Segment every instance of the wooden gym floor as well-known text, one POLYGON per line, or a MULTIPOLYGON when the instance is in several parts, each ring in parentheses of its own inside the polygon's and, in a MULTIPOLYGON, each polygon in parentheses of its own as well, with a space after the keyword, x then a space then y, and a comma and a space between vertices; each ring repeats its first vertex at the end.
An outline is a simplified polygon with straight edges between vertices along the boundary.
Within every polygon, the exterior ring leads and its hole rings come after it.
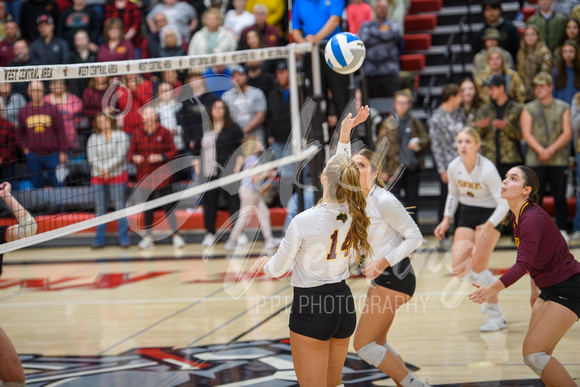
MULTIPOLYGON (((251 266, 260 249, 245 264, 242 258, 227 259, 222 243, 218 245, 209 259, 204 259, 200 244, 188 244, 184 250, 175 251, 168 245, 158 245, 154 251, 141 252, 135 246, 125 251, 115 247, 92 251, 87 248, 54 248, 28 249, 6 254, 4 271, 0 284, 0 324, 12 339, 27 372, 27 386, 155 386, 296 386, 292 369, 287 327, 292 291, 288 278, 277 280, 258 278, 251 282, 239 279, 239 275, 251 266)), ((416 293, 410 303, 399 309, 388 339, 418 376, 435 386, 541 386, 536 375, 523 364, 521 349, 530 314, 528 277, 524 278, 501 295, 500 302, 509 320, 509 328, 499 332, 481 334, 477 329, 484 321, 478 306, 470 302, 457 287, 448 270, 449 256, 435 251, 436 241, 431 240, 425 251, 415 255, 412 262, 418 277, 416 293)), ((352 348, 344 372, 345 386, 394 386, 392 380, 357 358, 352 348)), ((580 378, 580 327, 577 323, 560 343, 554 354, 576 378, 580 378)), ((490 267, 498 275, 516 261, 513 245, 506 237, 492 256, 490 267)), ((368 285, 367 279, 357 277, 348 280, 360 311, 368 285)), ((575 255, 580 256, 580 249, 572 249, 575 255)))

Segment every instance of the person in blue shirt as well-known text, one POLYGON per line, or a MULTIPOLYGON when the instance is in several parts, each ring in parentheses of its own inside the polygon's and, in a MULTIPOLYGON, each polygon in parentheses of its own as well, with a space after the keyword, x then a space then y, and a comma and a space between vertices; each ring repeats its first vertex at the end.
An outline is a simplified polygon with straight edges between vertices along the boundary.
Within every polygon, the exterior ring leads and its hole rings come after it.
POLYGON ((564 101, 570 105, 574 96, 577 92, 580 92, 580 59, 578 56, 578 49, 574 41, 570 40, 566 40, 562 46, 558 63, 558 66, 552 70, 552 76, 554 80, 553 97, 564 101))

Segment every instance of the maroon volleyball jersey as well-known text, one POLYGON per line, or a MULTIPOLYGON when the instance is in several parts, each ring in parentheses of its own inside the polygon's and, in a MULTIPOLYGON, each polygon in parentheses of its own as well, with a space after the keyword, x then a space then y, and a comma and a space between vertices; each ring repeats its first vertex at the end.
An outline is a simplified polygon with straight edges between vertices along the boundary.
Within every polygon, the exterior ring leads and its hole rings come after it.
POLYGON ((529 201, 520 209, 520 215, 517 225, 513 213, 511 220, 513 226, 517 252, 516 263, 499 280, 507 287, 513 284, 528 272, 538 287, 542 288, 559 284, 572 276, 580 273, 580 264, 569 251, 566 241, 550 216, 544 211, 542 207, 529 201))

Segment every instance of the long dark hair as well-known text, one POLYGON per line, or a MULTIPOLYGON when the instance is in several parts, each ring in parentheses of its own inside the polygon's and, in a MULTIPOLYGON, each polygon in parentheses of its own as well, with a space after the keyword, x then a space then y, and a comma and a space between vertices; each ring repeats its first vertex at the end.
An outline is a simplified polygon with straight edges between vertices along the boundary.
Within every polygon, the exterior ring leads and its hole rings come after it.
MULTIPOLYGON (((538 189, 539 191, 539 180, 537 174, 530 168, 526 166, 521 165, 514 167, 520 169, 523 173, 524 187, 531 187, 532 189, 528 197, 528 199, 537 204, 539 200, 538 189)), ((504 219, 502 223, 504 225, 508 225, 511 219, 512 212, 510 211, 504 219)))
POLYGON ((364 157, 368 160, 371 167, 371 172, 378 172, 377 176, 374 183, 384 189, 385 184, 381 178, 381 174, 383 166, 383 164, 376 153, 366 147, 355 154, 356 155, 360 155, 364 157))
POLYGON ((222 103, 224 107, 224 117, 223 119, 224 123, 223 130, 228 130, 233 128, 234 126, 234 122, 230 114, 229 109, 227 105, 223 100, 217 99, 209 105, 208 110, 208 114, 210 118, 213 128, 214 118, 212 114, 213 108, 216 103, 222 103))
POLYGON ((574 41, 570 40, 566 40, 562 45, 559 58, 558 69, 555 81, 557 89, 561 89, 565 88, 568 80, 567 77, 566 64, 563 58, 563 50, 564 46, 570 46, 574 48, 575 52, 574 59, 572 65, 574 76, 574 80, 573 84, 576 89, 580 88, 580 59, 578 56, 578 46, 574 41))

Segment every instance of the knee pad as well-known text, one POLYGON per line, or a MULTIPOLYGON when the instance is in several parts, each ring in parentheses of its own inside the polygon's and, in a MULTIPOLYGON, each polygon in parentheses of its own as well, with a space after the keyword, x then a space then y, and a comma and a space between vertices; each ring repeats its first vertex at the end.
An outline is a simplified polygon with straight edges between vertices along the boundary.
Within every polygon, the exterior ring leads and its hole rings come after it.
POLYGON ((0 385, 7 387, 25 387, 25 382, 4 382, 0 385))
POLYGON ((488 268, 477 274, 477 277, 475 281, 478 284, 484 286, 488 286, 494 283, 495 282, 495 278, 488 268))
POLYGON ((387 348, 379 345, 375 342, 371 342, 359 350, 357 353, 360 358, 366 362, 376 367, 380 365, 385 356, 387 352, 387 348))
POLYGON ((537 353, 533 353, 528 355, 524 357, 524 363, 531 369, 541 378, 544 369, 548 363, 551 357, 544 352, 539 352, 537 353))

